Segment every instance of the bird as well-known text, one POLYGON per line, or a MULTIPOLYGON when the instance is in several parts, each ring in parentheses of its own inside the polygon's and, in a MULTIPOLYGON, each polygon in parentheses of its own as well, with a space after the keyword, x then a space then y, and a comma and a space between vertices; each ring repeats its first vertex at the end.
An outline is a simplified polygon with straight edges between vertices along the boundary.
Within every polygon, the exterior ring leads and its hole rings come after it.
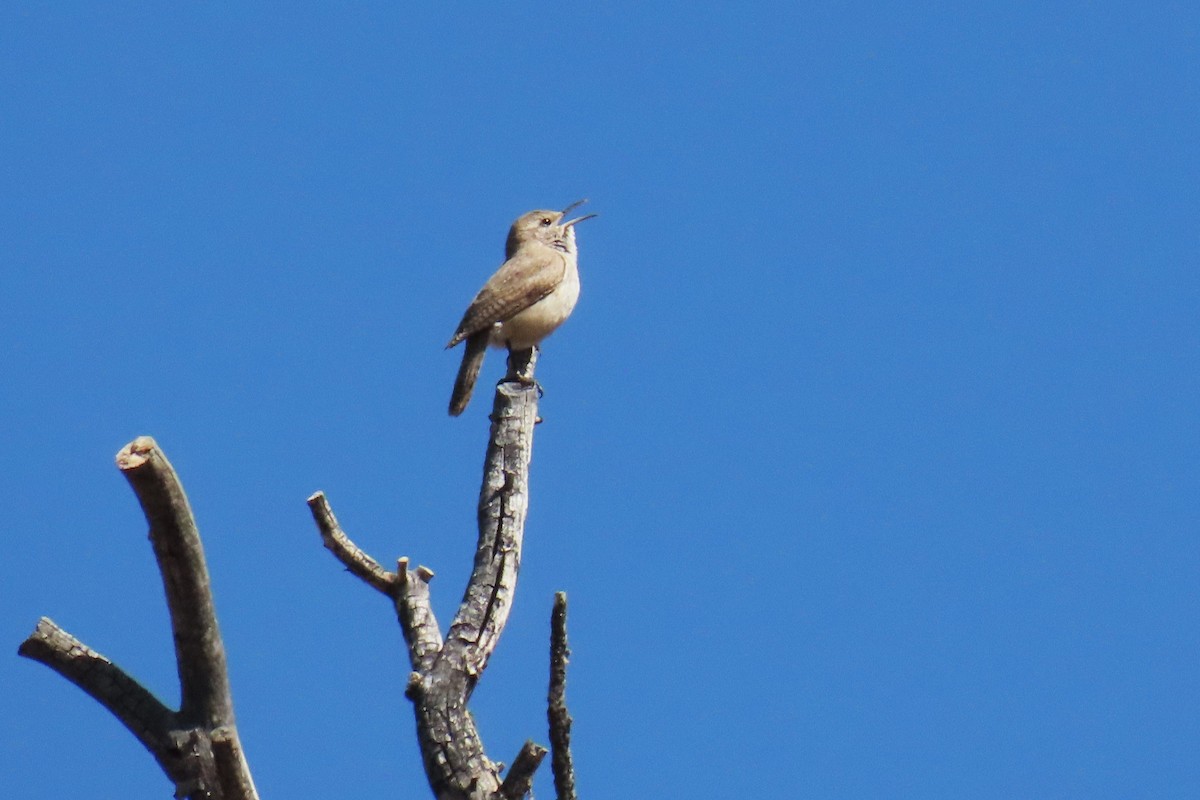
POLYGON ((589 214, 563 222, 566 215, 587 201, 583 199, 571 204, 561 211, 539 209, 523 214, 512 223, 506 242, 505 261, 474 297, 445 349, 449 349, 465 341, 463 358, 457 374, 449 406, 450 416, 459 416, 468 405, 488 346, 505 347, 511 352, 535 348, 570 316, 578 300, 580 289, 574 225, 598 215, 589 214))

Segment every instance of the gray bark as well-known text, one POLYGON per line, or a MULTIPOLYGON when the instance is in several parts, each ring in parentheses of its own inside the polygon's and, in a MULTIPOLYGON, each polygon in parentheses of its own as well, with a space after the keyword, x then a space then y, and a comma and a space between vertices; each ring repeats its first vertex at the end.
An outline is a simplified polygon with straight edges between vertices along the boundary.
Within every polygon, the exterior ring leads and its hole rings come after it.
MULTIPOLYGON (((390 600, 405 639, 412 670, 404 693, 412 702, 425 772, 438 800, 519 800, 530 793, 534 775, 548 750, 527 740, 503 779, 504 765, 488 759, 467 703, 490 659, 511 611, 521 561, 524 527, 529 503, 528 478, 540 390, 533 378, 537 350, 510 353, 509 374, 496 390, 478 507, 478 535, 473 572, 444 640, 430 602, 431 570, 399 558, 395 571, 389 571, 355 545, 340 526, 322 492, 307 500, 325 546, 357 577, 390 600)), ((200 538, 188 501, 170 463, 151 437, 141 437, 118 452, 117 463, 132 487, 150 525, 150 538, 162 577, 173 630, 181 692, 180 710, 171 710, 124 671, 45 617, 17 651, 50 667, 106 707, 144 745, 175 785, 175 796, 198 800, 259 800, 237 733, 225 657, 200 538)), ((569 745, 571 721, 564 700, 566 658, 565 595, 558 594, 552 620, 549 724, 556 786, 560 800, 576 800, 569 745)))
POLYGON ((223 645, 218 627, 201 540, 187 499, 172 466, 152 438, 142 436, 122 448, 115 460, 136 494, 150 527, 149 535, 163 582, 171 621, 181 693, 180 710, 171 710, 120 668, 45 617, 18 649, 19 654, 49 666, 103 705, 147 748, 176 787, 176 796, 199 800, 257 800, 257 794, 237 734, 223 645))
POLYGON ((461 603, 443 639, 429 602, 429 581, 434 573, 423 566, 410 570, 408 558, 400 558, 396 572, 389 572, 355 546, 338 524, 322 492, 312 496, 308 502, 326 547, 356 576, 391 599, 407 645, 412 671, 405 692, 413 705, 419 743, 429 784, 438 800, 469 800, 516 799, 528 794, 533 775, 547 750, 529 741, 516 757, 507 777, 502 779, 503 765, 488 758, 467 703, 496 646, 510 612, 520 566, 525 521, 529 502, 528 478, 539 390, 532 376, 537 353, 528 351, 511 354, 509 376, 497 386, 478 506, 478 537, 473 569, 461 603))

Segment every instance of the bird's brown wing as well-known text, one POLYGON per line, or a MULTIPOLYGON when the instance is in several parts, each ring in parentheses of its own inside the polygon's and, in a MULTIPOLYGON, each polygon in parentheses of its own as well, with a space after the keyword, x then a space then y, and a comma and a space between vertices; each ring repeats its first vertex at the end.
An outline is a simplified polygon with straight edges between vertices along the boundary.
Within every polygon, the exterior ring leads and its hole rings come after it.
POLYGON ((510 318, 550 294, 563 279, 566 269, 566 258, 554 249, 538 247, 521 249, 515 256, 504 263, 482 288, 469 306, 447 348, 453 347, 469 336, 510 318))

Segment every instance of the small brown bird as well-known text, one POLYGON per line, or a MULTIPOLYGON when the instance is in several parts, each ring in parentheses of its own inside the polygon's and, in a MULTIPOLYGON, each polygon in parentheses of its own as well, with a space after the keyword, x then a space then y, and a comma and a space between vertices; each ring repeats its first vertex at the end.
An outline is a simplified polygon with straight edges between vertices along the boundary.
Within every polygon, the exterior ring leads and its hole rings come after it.
POLYGON ((465 349, 450 401, 449 412, 453 417, 461 414, 468 404, 488 346, 503 347, 516 351, 535 347, 561 325, 573 311, 580 292, 574 225, 597 215, 589 214, 562 223, 567 213, 586 202, 581 200, 560 211, 536 210, 526 213, 514 222, 508 234, 504 263, 475 296, 446 347, 451 348, 466 340, 465 349))

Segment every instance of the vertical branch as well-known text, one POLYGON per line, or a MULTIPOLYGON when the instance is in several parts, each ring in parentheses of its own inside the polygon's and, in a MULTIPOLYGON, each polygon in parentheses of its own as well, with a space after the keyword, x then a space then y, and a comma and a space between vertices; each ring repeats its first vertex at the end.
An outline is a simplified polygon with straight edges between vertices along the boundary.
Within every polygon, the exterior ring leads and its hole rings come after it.
MULTIPOLYGON (((505 382, 497 387, 478 507, 478 539, 473 571, 461 605, 449 629, 447 657, 462 658, 462 668, 475 680, 484 670, 509 614, 520 565, 524 527, 528 509, 528 478, 534 427, 537 420, 537 396, 530 372, 529 383, 505 382)), ((531 363, 534 357, 529 355, 527 360, 514 363, 514 370, 531 363)))
POLYGON ((489 798, 501 791, 500 767, 488 759, 466 704, 494 649, 510 612, 520 564, 524 527, 528 505, 528 472, 537 407, 537 387, 532 381, 508 380, 497 386, 478 509, 478 537, 474 567, 461 604, 440 651, 431 668, 410 686, 418 728, 418 737, 431 786, 436 796, 457 791, 468 797, 489 798))
POLYGON ((135 492, 150 526, 149 534, 163 582, 174 638, 181 693, 180 715, 187 721, 214 727, 233 723, 233 711, 224 650, 217 622, 206 563, 197 527, 185 494, 169 461, 151 437, 139 437, 117 453, 117 464, 135 492))
POLYGON ((576 800, 574 768, 570 745, 572 721, 565 702, 566 668, 570 654, 567 637, 567 600, 565 592, 556 592, 551 621, 550 674, 548 697, 548 720, 552 754, 551 761, 557 800, 576 800))
POLYGON ((413 669, 419 671, 429 671, 443 644, 440 629, 432 609, 429 584, 435 574, 425 566, 418 565, 415 569, 409 569, 408 558, 400 558, 398 562, 399 592, 395 600, 397 616, 410 649, 410 659, 413 669))

